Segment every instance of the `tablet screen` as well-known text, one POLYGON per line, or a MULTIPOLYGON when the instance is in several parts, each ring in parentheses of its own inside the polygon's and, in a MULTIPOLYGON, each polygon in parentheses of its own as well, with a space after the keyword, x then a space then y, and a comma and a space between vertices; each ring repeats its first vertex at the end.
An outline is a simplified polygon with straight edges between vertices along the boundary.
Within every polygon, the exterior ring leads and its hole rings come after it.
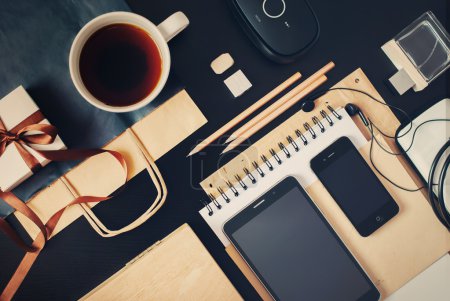
POLYGON ((318 210, 301 190, 300 186, 294 186, 285 191, 278 189, 276 197, 270 200, 271 192, 256 201, 237 216, 236 223, 237 227, 227 234, 237 248, 274 297, 278 300, 328 300, 341 301, 364 300, 378 300, 366 297, 374 290, 373 285, 318 210), (252 210, 258 212, 253 215, 252 210))

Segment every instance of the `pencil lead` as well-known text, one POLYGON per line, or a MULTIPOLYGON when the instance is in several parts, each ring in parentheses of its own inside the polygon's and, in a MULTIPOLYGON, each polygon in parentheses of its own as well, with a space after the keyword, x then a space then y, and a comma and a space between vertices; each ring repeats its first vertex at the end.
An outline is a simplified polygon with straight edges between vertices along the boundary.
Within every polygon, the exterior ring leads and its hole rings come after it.
POLYGON ((186 157, 186 158, 191 156, 195 154, 196 153, 197 153, 196 147, 197 148, 196 146, 195 148, 191 150, 191 151, 186 157))
POLYGON ((229 136, 225 142, 225 143, 229 143, 235 140, 237 137, 236 138, 233 134, 229 136))

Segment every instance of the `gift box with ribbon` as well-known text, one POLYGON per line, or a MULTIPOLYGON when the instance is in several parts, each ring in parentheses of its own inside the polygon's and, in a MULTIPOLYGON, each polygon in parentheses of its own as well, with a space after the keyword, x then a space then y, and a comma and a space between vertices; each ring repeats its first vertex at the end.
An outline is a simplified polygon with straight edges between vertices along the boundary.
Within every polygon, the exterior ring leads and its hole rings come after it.
POLYGON ((45 118, 33 100, 22 86, 20 86, 0 100, 0 190, 7 192, 13 189, 28 178, 39 169, 48 164, 50 160, 44 157, 41 152, 57 150, 61 150, 66 148, 63 142, 57 134, 56 128, 49 123, 45 118))

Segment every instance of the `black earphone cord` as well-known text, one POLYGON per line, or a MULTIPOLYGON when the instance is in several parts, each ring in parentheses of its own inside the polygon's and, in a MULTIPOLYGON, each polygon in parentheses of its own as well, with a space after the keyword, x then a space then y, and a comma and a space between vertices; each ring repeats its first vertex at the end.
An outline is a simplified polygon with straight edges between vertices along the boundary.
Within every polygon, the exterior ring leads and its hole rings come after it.
POLYGON ((438 163, 444 155, 447 149, 450 148, 450 138, 441 148, 438 152, 432 163, 428 178, 429 183, 428 186, 428 198, 432 204, 432 208, 434 212, 443 225, 450 229, 450 212, 446 209, 446 205, 444 199, 444 183, 450 163, 450 155, 446 158, 441 171, 439 175, 439 180, 438 195, 439 196, 435 197, 433 189, 433 185, 430 184, 434 177, 438 163))
MULTIPOLYGON (((374 140, 382 150, 388 154, 397 156, 401 155, 405 155, 410 150, 413 145, 415 138, 417 132, 419 128, 428 123, 435 122, 449 122, 450 119, 433 119, 425 121, 419 124, 414 130, 410 145, 403 151, 396 153, 390 151, 386 149, 376 137, 374 133, 374 128, 382 135, 387 138, 393 139, 397 139, 402 137, 408 134, 413 128, 412 119, 404 110, 400 108, 383 102, 366 92, 358 89, 339 87, 323 90, 321 90, 311 95, 307 99, 315 99, 320 97, 332 91, 339 90, 343 90, 360 93, 366 96, 380 104, 388 107, 392 109, 396 110, 402 114, 407 118, 408 122, 408 129, 403 133, 399 135, 396 134, 392 136, 387 134, 382 131, 367 117, 369 124, 368 128, 371 134, 371 138, 369 156, 370 161, 375 170, 386 180, 393 185, 398 188, 410 192, 415 192, 428 187, 422 186, 418 188, 414 189, 404 187, 396 183, 380 171, 373 160, 373 146, 374 140)), ((431 185, 437 185, 436 183, 431 185)))

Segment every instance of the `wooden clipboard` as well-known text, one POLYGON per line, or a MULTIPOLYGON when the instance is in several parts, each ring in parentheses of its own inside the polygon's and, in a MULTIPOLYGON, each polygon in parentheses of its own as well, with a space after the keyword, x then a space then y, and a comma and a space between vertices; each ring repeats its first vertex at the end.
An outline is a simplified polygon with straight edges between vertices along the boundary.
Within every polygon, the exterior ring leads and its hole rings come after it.
MULTIPOLYGON (((429 266, 450 250, 450 233, 438 222, 423 192, 410 193, 394 187, 374 171, 399 205, 400 213, 391 221, 366 239, 359 235, 338 206, 320 182, 316 181, 306 189, 316 204, 379 289, 383 297, 387 297, 429 266)), ((242 158, 259 159, 255 153, 264 154, 286 136, 293 134, 293 130, 305 120, 310 120, 312 115, 317 114, 317 109, 309 113, 301 112, 297 113, 241 154, 203 181, 201 185, 205 192, 218 197, 215 187, 224 187, 224 179, 232 179, 227 174, 242 174, 242 158)), ((335 108, 344 106, 350 102, 359 106, 370 119, 386 133, 394 133, 400 123, 387 106, 381 105, 357 92, 339 90, 328 93, 317 100, 316 105, 319 109, 329 104, 335 108)), ((375 146, 373 156, 377 166, 402 185, 413 188, 418 187, 420 180, 404 160, 387 154, 375 146)), ((382 101, 382 99, 362 70, 358 69, 338 83, 334 87, 352 88, 365 91, 382 101)), ((264 300, 272 300, 269 294, 231 244, 226 251, 264 300)), ((358 117, 353 119, 368 140, 370 136, 369 133, 358 117)), ((384 141, 386 147, 396 150, 395 141, 385 141, 379 136, 379 140, 384 141)), ((359 151, 368 161, 369 143, 359 151)))

